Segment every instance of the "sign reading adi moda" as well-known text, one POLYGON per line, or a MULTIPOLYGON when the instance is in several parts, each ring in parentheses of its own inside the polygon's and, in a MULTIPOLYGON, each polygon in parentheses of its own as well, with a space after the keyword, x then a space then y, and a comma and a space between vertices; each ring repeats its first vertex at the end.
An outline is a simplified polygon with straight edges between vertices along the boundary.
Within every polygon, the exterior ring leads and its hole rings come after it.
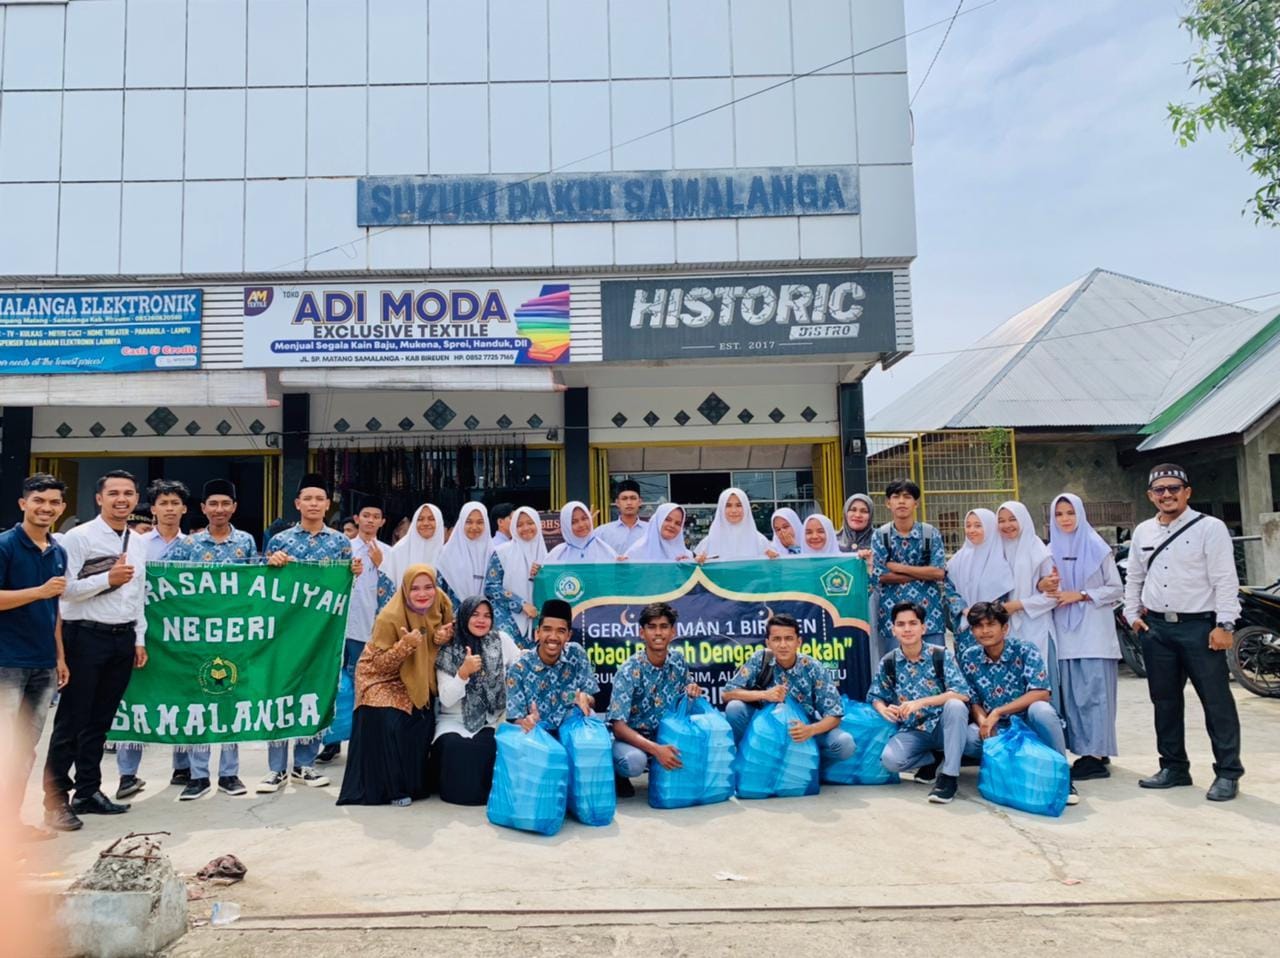
POLYGON ((831 669, 843 693, 857 699, 864 696, 870 681, 868 633, 868 579, 865 562, 852 556, 697 563, 610 563, 543 566, 534 580, 534 605, 555 596, 573 605, 575 637, 582 642, 600 680, 601 692, 596 699, 597 711, 607 707, 614 670, 643 647, 637 617, 646 604, 667 601, 677 610, 676 637, 671 646, 686 658, 693 680, 711 692, 711 701, 719 703, 721 686, 765 643, 767 619, 774 613, 792 614, 800 624, 801 651, 831 669))
POLYGON ((280 568, 239 564, 148 563, 146 573, 147 665, 134 671, 108 736, 114 741, 182 745, 314 737, 332 723, 352 577, 349 563, 294 561, 280 568))
POLYGON ((569 363, 571 293, 568 283, 516 282, 490 284, 269 286, 244 287, 244 367, 275 368, 306 366, 443 365, 535 366, 569 363))

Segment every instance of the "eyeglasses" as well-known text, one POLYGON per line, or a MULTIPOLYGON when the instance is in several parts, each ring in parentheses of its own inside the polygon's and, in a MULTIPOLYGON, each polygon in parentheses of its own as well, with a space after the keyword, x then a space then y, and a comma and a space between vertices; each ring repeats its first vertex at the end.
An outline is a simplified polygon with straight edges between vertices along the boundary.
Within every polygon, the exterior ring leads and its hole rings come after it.
POLYGON ((1181 484, 1172 485, 1154 486, 1150 488, 1150 492, 1157 496, 1173 495, 1177 495, 1186 487, 1181 484))

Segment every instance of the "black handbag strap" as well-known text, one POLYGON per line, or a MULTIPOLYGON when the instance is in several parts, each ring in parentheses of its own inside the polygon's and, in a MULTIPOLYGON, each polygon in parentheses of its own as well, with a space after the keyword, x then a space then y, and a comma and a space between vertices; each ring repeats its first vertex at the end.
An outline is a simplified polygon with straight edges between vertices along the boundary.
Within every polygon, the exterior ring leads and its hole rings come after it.
POLYGON ((1146 560, 1147 566, 1149 570, 1151 564, 1161 552, 1165 550, 1175 540, 1193 526, 1206 517, 1202 512, 1181 528, 1170 535, 1166 540, 1153 550, 1146 560))
POLYGON ((774 655, 771 651, 766 649, 763 653, 761 667, 753 686, 753 690, 762 691, 767 690, 772 684, 774 669, 774 655))

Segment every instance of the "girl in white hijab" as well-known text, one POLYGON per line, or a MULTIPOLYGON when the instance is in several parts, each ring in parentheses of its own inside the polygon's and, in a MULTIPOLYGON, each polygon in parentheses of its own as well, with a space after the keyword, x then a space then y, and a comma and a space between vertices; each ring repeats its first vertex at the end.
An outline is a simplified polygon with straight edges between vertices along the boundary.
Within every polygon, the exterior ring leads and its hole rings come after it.
POLYGON ((444 589, 456 608, 463 598, 482 594, 489 561, 493 549, 487 509, 479 502, 468 502, 462 506, 452 533, 440 552, 436 565, 440 587, 444 589))
POLYGON ((693 556, 684 540, 684 528, 685 512, 677 503, 665 503, 657 508, 649 521, 644 537, 625 553, 629 560, 644 562, 668 562, 693 560, 693 556))
POLYGON ((444 545, 444 524, 441 512, 436 506, 428 503, 421 506, 414 513, 406 535, 389 548, 387 560, 381 571, 397 584, 411 565, 424 564, 435 568, 440 553, 444 545))
POLYGON ((539 569, 547 560, 547 551, 541 529, 541 520, 537 512, 525 505, 514 510, 511 519, 511 539, 497 547, 489 560, 484 587, 484 595, 491 603, 494 614, 494 628, 511 636, 521 649, 533 647, 533 632, 538 610, 532 603, 533 579, 539 569))
POLYGON ((1004 599, 1014 586, 1013 572, 1005 556, 999 536, 996 515, 990 509, 980 508, 966 513, 964 527, 966 540, 963 546, 947 563, 948 581, 956 594, 952 604, 960 606, 955 610, 960 629, 956 632, 957 652, 965 645, 973 642, 965 614, 970 607, 980 601, 992 602, 1004 599))
POLYGON ((1042 581, 1050 578, 1054 568, 1053 558, 1048 548, 1036 533, 1034 522, 1026 506, 1016 501, 1006 501, 999 506, 997 522, 1005 557, 1013 572, 1013 587, 1004 608, 1011 613, 1010 635, 1035 645, 1049 669, 1055 707, 1058 695, 1056 645, 1052 612, 1058 602, 1039 588, 1042 581))
POLYGON ((770 558, 784 557, 798 555, 802 553, 802 524, 798 514, 790 508, 783 507, 774 511, 770 519, 773 535, 770 546, 766 553, 770 558))
POLYGON ((546 564, 556 564, 589 563, 615 561, 620 559, 615 550, 597 536, 588 507, 580 501, 570 501, 560 511, 560 531, 564 541, 548 553, 546 564))
POLYGON ((695 549, 696 561, 718 560, 723 561, 753 559, 764 557, 770 542, 757 531, 749 499, 743 490, 731 486, 719 495, 715 516, 706 537, 695 549))
POLYGON ((802 554, 806 556, 823 555, 841 555, 838 539, 838 535, 831 520, 825 515, 815 513, 804 520, 802 554))

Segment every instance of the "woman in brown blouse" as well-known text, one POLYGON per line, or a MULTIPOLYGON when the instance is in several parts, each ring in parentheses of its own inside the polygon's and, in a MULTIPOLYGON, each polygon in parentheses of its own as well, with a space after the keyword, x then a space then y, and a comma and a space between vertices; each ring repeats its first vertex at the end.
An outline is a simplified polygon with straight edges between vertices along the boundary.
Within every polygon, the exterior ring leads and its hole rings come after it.
POLYGON ((453 613, 449 598, 437 588, 436 573, 430 566, 417 563, 405 571, 398 590, 376 619, 372 636, 357 663, 355 675, 356 694, 350 750, 338 804, 406 805, 429 794, 427 782, 428 755, 434 732, 433 700, 436 693, 436 650, 453 637, 453 613))

